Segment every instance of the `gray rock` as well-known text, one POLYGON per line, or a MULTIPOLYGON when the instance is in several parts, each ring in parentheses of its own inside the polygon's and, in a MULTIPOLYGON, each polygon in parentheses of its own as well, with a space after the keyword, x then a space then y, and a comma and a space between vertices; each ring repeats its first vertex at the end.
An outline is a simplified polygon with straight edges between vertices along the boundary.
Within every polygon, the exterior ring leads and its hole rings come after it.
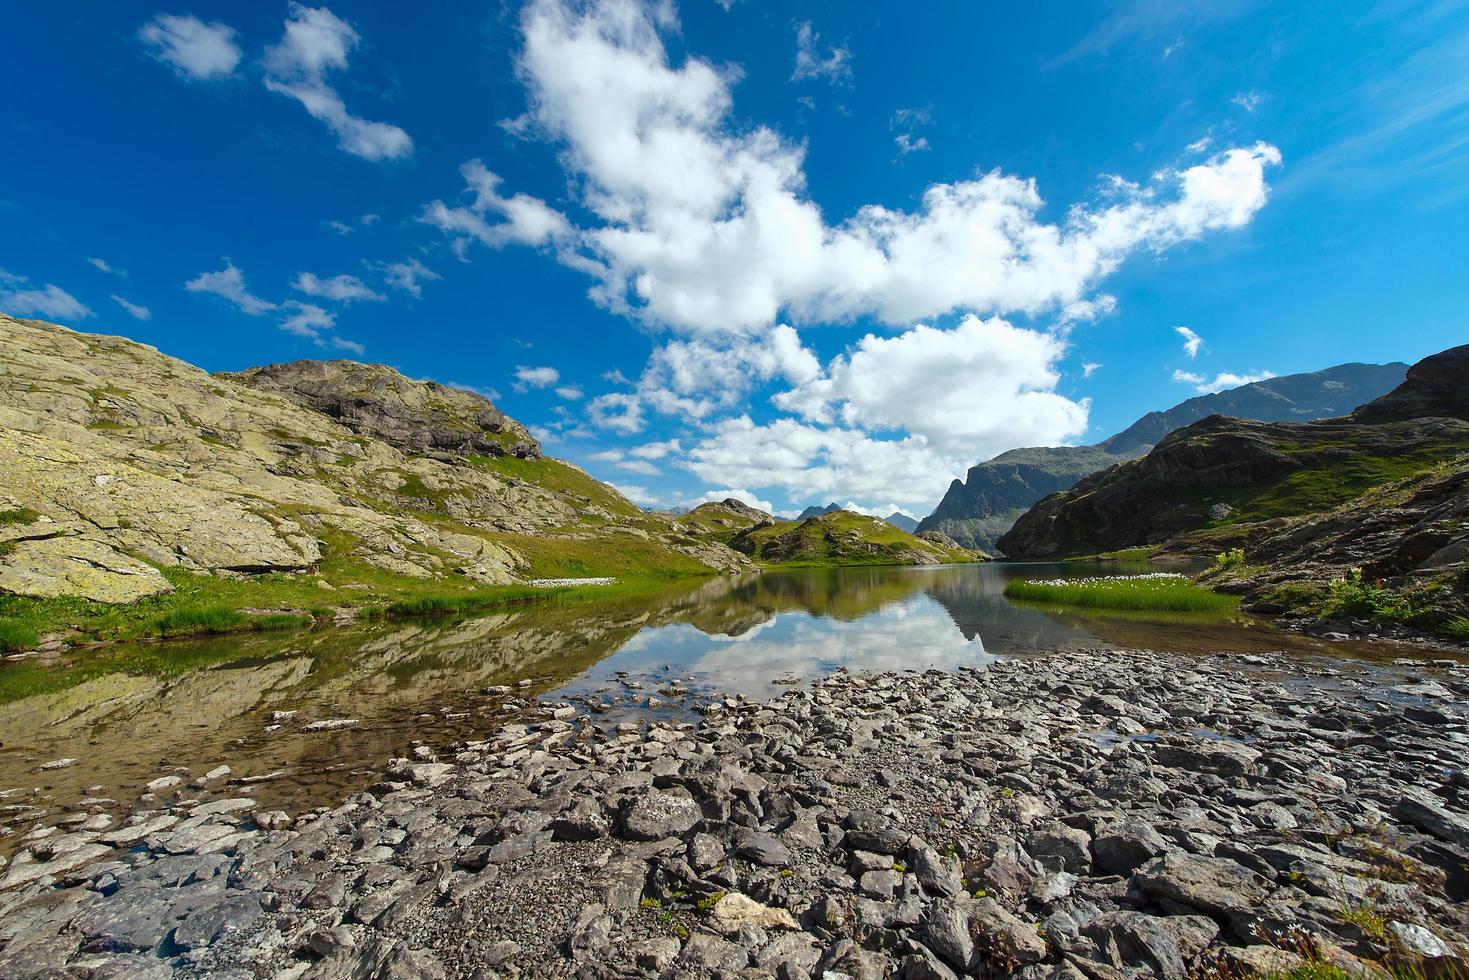
POLYGON ((1149 860, 1165 852, 1168 848, 1168 843, 1150 824, 1134 821, 1099 833, 1091 843, 1093 861, 1097 869, 1107 874, 1130 875, 1149 860))
POLYGON ((242 930, 251 926, 260 918, 262 911, 259 899, 251 895, 227 896, 217 903, 195 911, 174 929, 174 942, 183 948, 192 949, 213 944, 224 932, 242 930))
POLYGON ((1227 918, 1243 916, 1269 896, 1270 886, 1261 876, 1227 859, 1173 853, 1154 860, 1138 871, 1135 881, 1142 890, 1155 898, 1174 902, 1214 916, 1227 918))
POLYGON ((669 937, 644 940, 633 947, 632 951, 637 965, 652 974, 661 975, 669 969, 680 954, 681 946, 679 939, 669 937))
POLYGON ((1067 826, 1060 826, 1055 828, 1034 833, 1026 840, 1026 848, 1038 863, 1052 871, 1064 871, 1076 874, 1085 874, 1091 870, 1092 860, 1092 843, 1090 835, 1084 830, 1067 826))
POLYGON ((768 867, 780 867, 790 865, 792 859, 789 849, 772 834, 755 832, 742 835, 736 847, 737 855, 755 864, 768 867))
POLYGON ((940 899, 930 907, 924 927, 923 944, 960 972, 967 972, 974 954, 974 943, 969 930, 968 903, 958 899, 940 899))
POLYGON ((938 854, 933 848, 924 845, 910 848, 908 856, 911 869, 926 892, 932 896, 953 896, 962 892, 962 883, 957 858, 938 854))
POLYGON ((681 836, 693 828, 702 818, 702 813, 698 804, 687 798, 654 791, 638 798, 629 809, 624 819, 624 832, 631 840, 654 841, 676 836, 681 836))
POLYGON ((1393 809, 1393 815, 1407 823, 1437 838, 1462 847, 1469 847, 1469 817, 1446 808, 1440 800, 1425 793, 1404 796, 1393 809))
POLYGON ((1212 773, 1225 776, 1242 775, 1251 771, 1262 753, 1257 750, 1238 742, 1208 738, 1196 738, 1186 742, 1154 742, 1154 756, 1163 765, 1201 773, 1212 773))
POLYGON ((1219 926, 1210 918, 1190 915, 1154 916, 1137 912, 1124 911, 1109 913, 1088 924, 1083 933, 1114 950, 1122 966, 1150 970, 1166 980, 1180 980, 1189 975, 1189 963, 1219 935, 1219 926))
POLYGON ((1022 921, 988 897, 970 904, 968 911, 968 926, 976 941, 992 954, 998 953, 1003 961, 1019 963, 1035 963, 1044 959, 1048 951, 1047 943, 1034 927, 1022 921))

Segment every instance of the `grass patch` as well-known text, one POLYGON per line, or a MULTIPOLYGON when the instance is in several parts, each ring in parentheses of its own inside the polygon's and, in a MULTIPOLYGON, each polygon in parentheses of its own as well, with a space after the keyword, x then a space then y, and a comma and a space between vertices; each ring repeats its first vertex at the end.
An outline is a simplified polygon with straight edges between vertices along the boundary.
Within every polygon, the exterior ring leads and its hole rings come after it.
POLYGON ((610 487, 599 482, 580 469, 562 461, 546 457, 528 459, 514 456, 494 456, 472 455, 465 458, 474 466, 505 480, 514 479, 537 486, 556 494, 571 497, 573 501, 593 504, 615 515, 624 517, 641 515, 640 509, 610 487))
POLYGON ((1195 584, 1180 576, 1161 574, 1150 575, 1064 580, 1014 580, 1007 584, 1004 594, 1010 599, 1092 609, 1105 609, 1129 611, 1202 612, 1226 612, 1236 608, 1238 599, 1195 584))
POLYGON ((32 648, 39 642, 35 631, 19 623, 9 620, 0 620, 0 652, 10 652, 32 648))
POLYGON ((905 564, 901 553, 912 551, 924 552, 946 562, 961 563, 972 561, 972 555, 917 538, 879 519, 846 511, 837 511, 799 521, 786 521, 742 531, 731 540, 731 546, 753 558, 765 567, 787 568, 905 564))
POLYGON ((29 508, 21 507, 12 509, 0 510, 0 526, 9 525, 21 525, 33 523, 40 518, 41 514, 29 508))
POLYGON ((226 633, 244 629, 249 623, 248 618, 234 609, 224 606, 212 606, 201 608, 186 607, 174 609, 155 618, 149 625, 148 633, 164 637, 185 635, 226 633))

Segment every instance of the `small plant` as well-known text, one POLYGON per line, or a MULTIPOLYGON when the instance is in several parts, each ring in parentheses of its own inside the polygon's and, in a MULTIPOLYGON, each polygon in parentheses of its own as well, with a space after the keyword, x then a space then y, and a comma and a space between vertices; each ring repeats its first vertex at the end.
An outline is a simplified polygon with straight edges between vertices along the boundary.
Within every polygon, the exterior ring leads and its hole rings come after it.
POLYGON ((794 877, 794 871, 790 868, 782 868, 780 872, 780 877, 787 879, 794 877))
POLYGON ((1356 926, 1364 933, 1380 941, 1385 941, 1387 936, 1387 919, 1372 905, 1351 907, 1343 907, 1339 913, 1342 921, 1356 926))
POLYGON ((217 606, 198 608, 180 608, 160 616, 151 622, 152 632, 162 637, 202 633, 224 633, 241 629, 248 625, 248 621, 244 615, 228 607, 217 606))
POLYGON ((892 866, 891 870, 900 873, 906 873, 907 869, 904 863, 895 861, 892 866))
POLYGON ((1469 617, 1453 617, 1445 623, 1443 629, 1445 635, 1460 640, 1469 641, 1469 617))
POLYGON ((0 652, 9 652, 33 648, 37 644, 38 640, 36 633, 18 623, 7 620, 0 620, 0 652))
POLYGON ((0 510, 0 525, 29 524, 39 519, 41 515, 36 511, 23 507, 4 510, 0 510))
POLYGON ((663 904, 660 898, 653 897, 647 897, 640 900, 640 907, 646 909, 663 909, 663 904))
POLYGON ((723 891, 719 891, 699 900, 695 904, 696 910, 702 915, 707 915, 711 913, 713 909, 727 894, 723 891))
POLYGON ((1402 597, 1388 589, 1378 586, 1365 579, 1360 568, 1354 568, 1344 578, 1332 580, 1329 587, 1329 611, 1336 614, 1355 617, 1395 620, 1407 619, 1412 613, 1411 605, 1402 597))
POLYGON ((1237 567, 1244 563, 1245 555, 1242 548, 1233 548, 1216 555, 1215 566, 1220 569, 1227 569, 1237 567))
POLYGON ((690 933, 688 929, 680 923, 674 923, 671 928, 671 932, 679 939, 686 942, 690 937, 690 933))

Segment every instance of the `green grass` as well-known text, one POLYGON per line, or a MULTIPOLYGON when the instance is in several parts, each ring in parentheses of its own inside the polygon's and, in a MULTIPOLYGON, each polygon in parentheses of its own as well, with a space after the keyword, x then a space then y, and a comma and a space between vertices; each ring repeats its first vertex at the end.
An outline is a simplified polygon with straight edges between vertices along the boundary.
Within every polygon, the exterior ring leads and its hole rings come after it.
POLYGON ((1130 577, 1066 580, 1014 580, 1007 584, 1004 595, 1015 600, 1085 608, 1131 611, 1197 612, 1223 612, 1235 609, 1239 599, 1218 593, 1184 579, 1134 576, 1130 577))
POLYGON ((1157 550, 1156 546, 1147 545, 1076 557, 1064 559, 1068 561, 1145 561, 1151 558, 1157 550))
POLYGON ((38 643, 38 637, 35 631, 19 623, 9 620, 0 619, 0 652, 9 652, 33 648, 38 643))
POLYGON ((540 487, 551 492, 572 497, 576 501, 588 501, 617 516, 636 516, 642 513, 640 509, 607 485, 600 483, 583 471, 567 463, 547 457, 528 459, 511 456, 489 456, 473 455, 465 458, 473 465, 502 479, 517 479, 540 487))
POLYGON ((732 545, 767 568, 792 568, 896 564, 901 551, 908 549, 926 552, 949 562, 959 563, 973 560, 970 555, 919 539, 879 519, 843 510, 801 521, 784 521, 767 527, 751 529, 736 536, 732 545))
POLYGON ((41 517, 39 513, 28 508, 21 507, 12 509, 0 510, 0 526, 26 524, 33 523, 41 517))

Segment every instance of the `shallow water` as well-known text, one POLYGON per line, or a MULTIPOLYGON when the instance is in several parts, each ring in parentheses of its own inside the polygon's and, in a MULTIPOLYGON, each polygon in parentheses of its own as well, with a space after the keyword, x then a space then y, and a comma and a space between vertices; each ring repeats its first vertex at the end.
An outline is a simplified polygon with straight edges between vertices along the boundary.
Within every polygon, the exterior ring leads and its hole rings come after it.
MULTIPOLYGON (((463 622, 378 623, 354 628, 125 646, 0 666, 0 824, 19 832, 92 796, 132 804, 150 779, 175 773, 191 779, 222 763, 253 782, 231 788, 291 808, 330 803, 364 784, 386 759, 406 753, 416 739, 435 745, 478 736, 507 717, 511 710, 482 689, 529 680, 523 695, 585 700, 609 723, 646 717, 685 717, 714 691, 766 697, 795 682, 841 669, 952 669, 1065 648, 1101 647, 1206 653, 1285 651, 1300 655, 1375 659, 1423 654, 1414 648, 1323 641, 1282 633, 1257 619, 1105 614, 1015 605, 1001 594, 1008 578, 1116 574, 1120 567, 1069 563, 792 571, 694 582, 636 599, 527 607, 463 622), (311 722, 355 718, 355 724, 335 731, 303 732, 311 722), (41 765, 65 757, 79 760, 67 768, 44 770, 41 765)), ((0 852, 14 851, 16 832, 0 839, 0 852)))

